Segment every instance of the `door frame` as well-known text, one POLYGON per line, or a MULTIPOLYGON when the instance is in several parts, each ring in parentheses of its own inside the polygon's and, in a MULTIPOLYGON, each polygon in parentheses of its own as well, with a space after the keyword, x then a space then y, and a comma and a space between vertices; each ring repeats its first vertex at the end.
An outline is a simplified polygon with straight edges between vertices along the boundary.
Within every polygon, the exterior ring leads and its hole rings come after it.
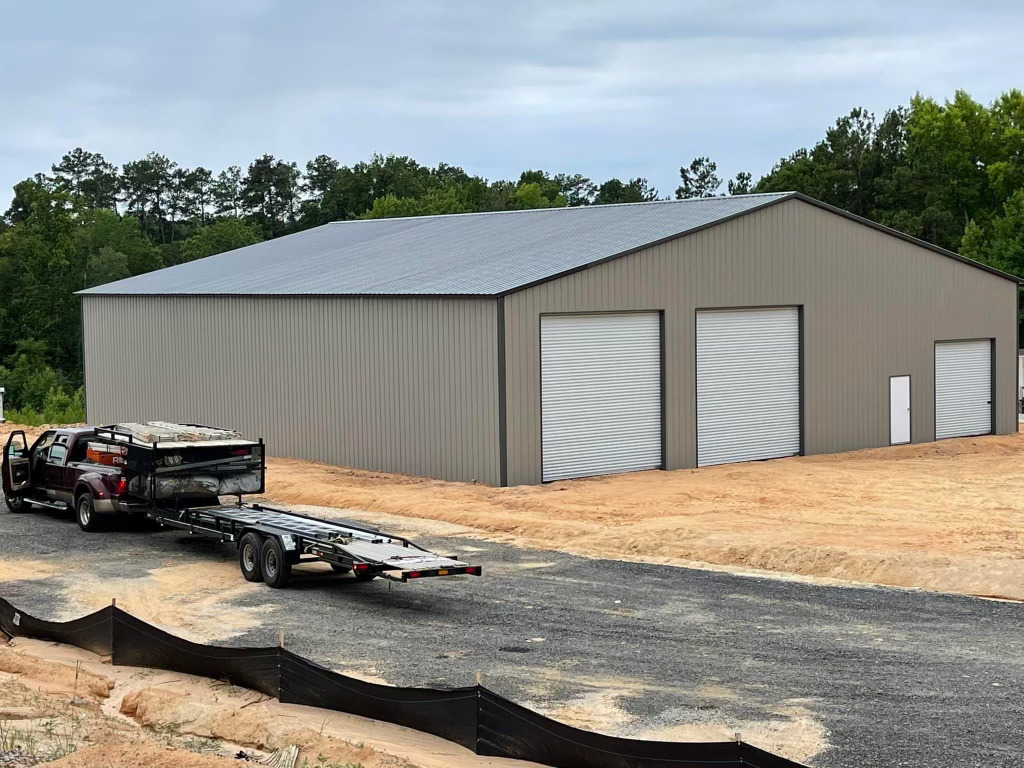
POLYGON ((989 393, 990 419, 990 430, 987 434, 992 435, 996 434, 996 339, 992 337, 976 337, 974 338, 952 339, 941 339, 933 341, 933 353, 932 357, 933 369, 932 391, 933 395, 933 425, 932 440, 937 441, 941 439, 955 439, 953 438, 937 438, 937 364, 936 357, 938 345, 947 343, 974 342, 988 341, 990 345, 990 389, 989 393))
POLYGON ((694 468, 700 468, 699 455, 698 418, 698 373, 697 369, 698 351, 698 341, 697 318, 700 312, 709 312, 784 309, 796 309, 798 322, 798 413, 799 447, 798 456, 805 456, 805 361, 804 304, 771 304, 764 305, 721 306, 713 307, 695 307, 693 317, 693 372, 692 376, 693 386, 693 444, 694 468))
POLYGON ((909 372, 899 374, 889 375, 888 419, 889 423, 889 446, 907 445, 913 443, 913 423, 912 419, 913 409, 913 391, 912 376, 909 372), (892 391, 891 386, 893 378, 902 378, 904 377, 908 379, 908 402, 911 415, 909 426, 909 438, 906 442, 896 443, 892 443, 892 391))

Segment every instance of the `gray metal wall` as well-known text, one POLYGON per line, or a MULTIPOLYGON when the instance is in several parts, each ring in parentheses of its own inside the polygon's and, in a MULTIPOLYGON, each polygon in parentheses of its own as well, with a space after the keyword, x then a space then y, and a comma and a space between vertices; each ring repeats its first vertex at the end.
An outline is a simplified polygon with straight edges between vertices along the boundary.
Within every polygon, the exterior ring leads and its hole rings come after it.
POLYGON ((540 313, 627 310, 665 310, 666 456, 668 469, 696 465, 695 396, 695 311, 700 308, 766 305, 803 305, 804 341, 804 452, 828 453, 889 444, 889 376, 911 374, 912 442, 934 440, 934 341, 991 337, 996 339, 996 432, 1005 433, 1016 430, 1015 390, 1017 289, 1014 283, 800 201, 790 200, 664 244, 507 296, 504 301, 507 386, 508 483, 536 483, 541 480, 539 332, 540 313))
POLYGON ((497 323, 496 301, 488 299, 388 299, 276 297, 140 297, 86 296, 83 305, 87 415, 91 423, 154 419, 189 421, 236 428, 248 435, 266 437, 270 454, 306 458, 342 465, 493 484, 498 482, 497 323))

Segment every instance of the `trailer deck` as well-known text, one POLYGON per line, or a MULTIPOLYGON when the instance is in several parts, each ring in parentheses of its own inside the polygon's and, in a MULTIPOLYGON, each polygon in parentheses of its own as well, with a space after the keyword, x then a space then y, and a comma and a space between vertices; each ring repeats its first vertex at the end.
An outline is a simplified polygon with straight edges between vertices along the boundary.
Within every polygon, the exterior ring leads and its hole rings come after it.
POLYGON ((255 503, 239 503, 210 507, 173 509, 154 506, 146 511, 146 516, 161 525, 238 544, 240 564, 243 574, 249 580, 264 580, 271 587, 283 587, 287 582, 291 566, 300 563, 321 561, 329 564, 338 572, 352 571, 356 578, 364 580, 380 577, 401 582, 420 578, 461 575, 481 575, 482 568, 452 557, 438 555, 404 537, 345 520, 329 520, 255 503), (269 574, 265 556, 272 546, 280 548, 269 574))

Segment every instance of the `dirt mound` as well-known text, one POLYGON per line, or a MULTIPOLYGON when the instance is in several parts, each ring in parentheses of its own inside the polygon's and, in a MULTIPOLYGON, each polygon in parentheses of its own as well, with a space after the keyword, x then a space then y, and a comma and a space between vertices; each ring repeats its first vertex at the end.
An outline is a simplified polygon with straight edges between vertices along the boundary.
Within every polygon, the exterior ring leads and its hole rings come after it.
POLYGON ((0 647, 0 671, 18 676, 23 684, 49 694, 61 694, 70 699, 91 697, 93 700, 106 699, 115 685, 113 680, 80 667, 46 662, 24 654, 9 647, 0 647))
MULTIPOLYGON (((10 673, 0 672, 0 708, 19 729, 19 746, 29 746, 34 757, 52 755, 53 764, 67 768, 124 768, 138 766, 215 768, 241 750, 257 758, 290 746, 299 748, 299 765, 361 765, 365 768, 485 768, 494 764, 492 759, 473 755, 469 750, 436 737, 394 725, 327 710, 281 703, 261 694, 205 678, 157 670, 103 664, 95 654, 52 643, 17 638, 13 647, 0 648, 10 673), (98 702, 82 701, 81 693, 73 702, 64 692, 68 672, 82 680, 100 679, 110 698, 98 702), (61 683, 45 693, 35 687, 40 680, 61 683), (60 740, 54 744, 47 734, 54 729, 60 740)), ((508 761, 509 766, 532 767, 531 763, 508 761)))

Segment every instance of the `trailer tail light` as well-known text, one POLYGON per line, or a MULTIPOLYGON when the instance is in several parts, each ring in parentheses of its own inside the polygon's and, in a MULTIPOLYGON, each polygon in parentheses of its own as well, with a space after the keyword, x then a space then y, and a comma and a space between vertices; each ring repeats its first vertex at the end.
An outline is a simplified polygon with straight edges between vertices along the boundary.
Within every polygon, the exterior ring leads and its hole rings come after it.
POLYGON ((233 456, 249 456, 249 449, 245 448, 241 448, 239 449, 235 449, 231 452, 233 456))
POLYGON ((365 563, 357 563, 353 565, 353 571, 365 571, 369 570, 369 564, 365 563))
POLYGON ((480 575, 481 571, 480 567, 476 566, 466 567, 465 573, 472 575, 480 575))
POLYGON ((409 579, 412 579, 421 577, 421 573, 418 571, 411 571, 406 573, 406 577, 409 579))
POLYGON ((122 495, 127 493, 128 487, 128 482, 126 477, 122 476, 118 478, 116 491, 118 495, 122 495))

